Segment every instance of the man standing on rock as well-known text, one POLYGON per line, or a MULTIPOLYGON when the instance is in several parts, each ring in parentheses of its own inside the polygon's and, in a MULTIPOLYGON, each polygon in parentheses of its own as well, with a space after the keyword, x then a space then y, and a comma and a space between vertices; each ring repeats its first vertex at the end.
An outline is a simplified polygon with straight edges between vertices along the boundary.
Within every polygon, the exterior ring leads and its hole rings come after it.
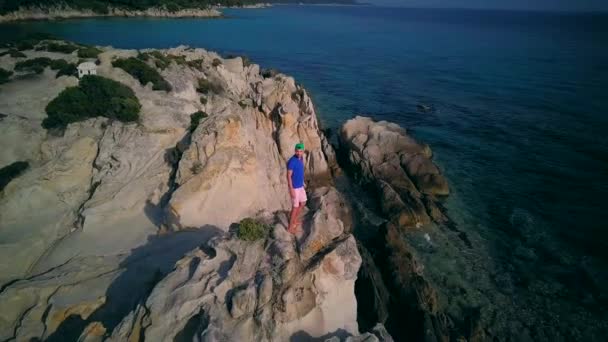
POLYGON ((297 220, 301 209, 307 200, 306 193, 304 187, 304 165, 303 161, 304 147, 304 143, 299 143, 295 145, 295 154, 287 161, 287 180, 292 201, 292 208, 290 216, 290 220, 288 230, 292 234, 296 235, 296 227, 300 224, 297 220))

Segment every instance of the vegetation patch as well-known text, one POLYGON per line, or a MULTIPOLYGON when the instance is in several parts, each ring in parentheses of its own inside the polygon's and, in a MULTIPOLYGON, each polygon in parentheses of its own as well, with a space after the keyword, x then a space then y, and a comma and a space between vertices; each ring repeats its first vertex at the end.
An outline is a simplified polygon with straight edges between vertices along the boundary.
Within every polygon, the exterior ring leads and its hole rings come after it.
POLYGON ((21 52, 16 49, 13 48, 1 53, 0 52, 0 56, 9 55, 14 58, 25 58, 26 56, 25 54, 21 52))
POLYGON ((55 52, 69 54, 79 49, 79 46, 74 44, 68 43, 49 42, 46 47, 46 50, 50 52, 55 52))
POLYGON ((212 65, 214 67, 216 67, 222 64, 222 61, 220 59, 216 58, 214 60, 213 58, 212 65))
POLYGON ((206 97, 202 96, 200 98, 200 103, 204 105, 206 105, 208 101, 206 97))
POLYGON ((139 59, 143 61, 153 60, 154 63, 156 67, 160 68, 162 70, 166 69, 171 63, 171 59, 160 52, 158 51, 153 51, 149 52, 146 52, 138 55, 138 59, 139 59))
POLYGON ((28 39, 20 41, 19 41, 15 43, 15 48, 20 51, 29 50, 33 50, 38 41, 37 41, 33 39, 28 39))
POLYGON ((0 84, 6 83, 8 82, 10 77, 13 73, 12 71, 3 69, 4 68, 0 68, 0 84))
POLYGON ((272 69, 263 69, 261 73, 261 75, 265 78, 272 78, 278 75, 279 73, 279 71, 271 68, 272 69))
POLYGON ((20 175, 29 167, 29 163, 25 161, 18 161, 1 168, 0 169, 0 191, 4 190, 4 189, 9 182, 20 175))
POLYGON ((77 54, 79 58, 97 58, 99 54, 103 52, 103 51, 95 47, 85 47, 78 49, 78 50, 77 54))
POLYGON ((46 67, 50 66, 52 61, 50 58, 44 57, 37 57, 39 58, 30 59, 23 61, 17 62, 15 66, 15 71, 32 72, 38 74, 42 73, 46 67))
POLYGON ((150 81, 153 85, 153 90, 158 90, 171 91, 172 87, 158 72, 158 71, 147 64, 138 58, 131 57, 126 59, 119 59, 111 63, 114 66, 122 69, 137 79, 144 86, 150 81))
POLYGON ((208 94, 208 93, 212 92, 216 94, 220 94, 223 90, 223 88, 217 83, 213 83, 208 80, 208 79, 204 78, 200 78, 198 81, 197 92, 204 94, 208 94))
POLYGON ((256 241, 262 239, 266 239, 270 231, 270 227, 267 225, 259 222, 254 219, 250 218, 246 218, 241 220, 238 227, 237 234, 238 238, 247 241, 256 241))
POLYGON ((57 78, 63 75, 69 76, 73 76, 77 75, 77 68, 75 64, 66 62, 65 60, 61 59, 57 60, 52 60, 50 64, 51 69, 54 70, 58 70, 56 77, 57 78))
POLYGON ((56 128, 64 128, 70 123, 84 120, 93 117, 102 116, 125 122, 132 122, 138 120, 141 106, 137 98, 131 89, 125 85, 116 81, 99 76, 93 75, 86 75, 80 81, 79 86, 75 87, 68 87, 47 105, 46 110, 48 117, 42 121, 42 126, 47 129, 56 128))
POLYGON ((190 133, 194 132, 194 131, 198 126, 202 120, 203 119, 209 116, 208 115, 208 114, 202 111, 198 111, 196 112, 191 114, 190 116, 191 120, 189 128, 190 133))

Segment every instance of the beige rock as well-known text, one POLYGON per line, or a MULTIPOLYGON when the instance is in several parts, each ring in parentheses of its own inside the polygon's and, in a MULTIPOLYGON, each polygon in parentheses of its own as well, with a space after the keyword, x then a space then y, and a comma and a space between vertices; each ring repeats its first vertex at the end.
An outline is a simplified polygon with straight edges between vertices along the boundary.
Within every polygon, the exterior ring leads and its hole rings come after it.
POLYGON ((315 190, 310 199, 309 198, 311 211, 306 219, 310 226, 300 245, 301 256, 303 260, 307 260, 316 254, 331 243, 335 239, 339 237, 343 234, 351 231, 352 220, 350 208, 343 197, 332 187, 323 187, 315 190))
POLYGON ((375 122, 370 118, 357 116, 343 124, 340 134, 340 142, 346 147, 349 161, 354 167, 364 182, 374 184, 382 200, 380 202, 384 213, 400 225, 404 227, 414 227, 430 223, 429 212, 433 218, 441 218, 437 210, 437 206, 433 204, 437 195, 448 195, 449 191, 447 181, 441 174, 438 168, 430 159, 432 155, 429 146, 419 144, 407 134, 406 130, 393 123, 389 123, 385 121, 375 122), (428 209, 425 203, 429 205, 428 209))
POLYGON ((80 137, 58 154, 58 158, 50 161, 37 168, 31 168, 7 185, 0 200, 0 221, 2 225, 0 232, 0 254, 5 258, 10 257, 14 261, 0 265, 0 283, 23 277, 45 253, 47 249, 55 244, 73 228, 76 217, 75 209, 87 198, 93 171, 93 161, 97 153, 97 143, 91 137, 80 137))
POLYGON ((37 162, 40 158, 40 150, 43 139, 46 137, 46 133, 40 125, 40 121, 36 120, 31 120, 11 115, 0 119, 0 146, 4 146, 0 151, 0 168, 8 165, 16 161, 27 161, 31 163, 37 162), (14 142, 19 141, 19 143, 14 142))

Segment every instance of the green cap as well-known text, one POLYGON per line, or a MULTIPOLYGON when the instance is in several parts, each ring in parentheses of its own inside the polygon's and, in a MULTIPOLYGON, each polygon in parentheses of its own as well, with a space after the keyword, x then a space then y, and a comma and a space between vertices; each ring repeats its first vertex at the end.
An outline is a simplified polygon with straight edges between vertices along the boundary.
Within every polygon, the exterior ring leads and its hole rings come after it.
POLYGON ((295 145, 295 149, 298 150, 304 150, 304 143, 298 143, 295 145))

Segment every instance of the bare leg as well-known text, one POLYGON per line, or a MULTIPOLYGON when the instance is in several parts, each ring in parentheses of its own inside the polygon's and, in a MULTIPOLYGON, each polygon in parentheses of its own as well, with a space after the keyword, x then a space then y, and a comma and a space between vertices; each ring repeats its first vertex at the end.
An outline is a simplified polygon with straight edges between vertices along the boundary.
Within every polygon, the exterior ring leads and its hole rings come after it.
POLYGON ((288 231, 289 232, 293 234, 296 224, 297 217, 299 213, 300 209, 300 207, 292 207, 291 213, 290 216, 290 220, 289 224, 288 231))

